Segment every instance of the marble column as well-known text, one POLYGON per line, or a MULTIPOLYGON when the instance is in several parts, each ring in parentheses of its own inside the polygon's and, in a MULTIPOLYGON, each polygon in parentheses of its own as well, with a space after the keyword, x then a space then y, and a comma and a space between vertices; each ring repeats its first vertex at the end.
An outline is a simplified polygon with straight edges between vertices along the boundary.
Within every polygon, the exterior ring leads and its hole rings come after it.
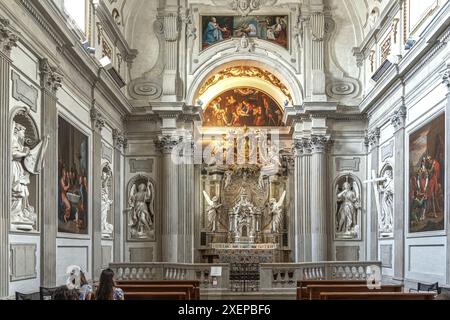
MULTIPOLYGON (((366 185, 369 187, 370 197, 370 207, 369 216, 367 220, 368 224, 368 259, 372 261, 378 260, 378 210, 375 197, 379 194, 374 194, 373 189, 373 185, 366 185)), ((378 174, 379 170, 379 151, 380 129, 376 128, 369 132, 367 136, 367 145, 369 149, 368 155, 370 158, 370 168, 369 179, 373 179, 372 174, 373 171, 378 174)))
POLYGON ((101 132, 105 125, 103 118, 99 111, 93 106, 91 110, 92 132, 92 159, 93 163, 92 168, 92 178, 91 182, 92 194, 92 212, 91 216, 92 230, 92 276, 94 280, 98 280, 101 274, 102 262, 102 238, 101 207, 102 169, 101 165, 102 155, 102 137, 101 132))
POLYGON ((294 219, 295 231, 294 235, 295 241, 295 262, 305 262, 305 253, 304 249, 305 237, 305 223, 303 207, 303 199, 304 190, 302 187, 302 180, 305 175, 303 171, 302 163, 303 157, 303 144, 302 140, 294 140, 294 191, 294 204, 295 208, 294 213, 294 219))
POLYGON ((405 253, 404 249, 405 229, 405 213, 407 210, 404 197, 406 193, 405 184, 406 180, 405 155, 407 149, 405 145, 405 124, 407 113, 407 108, 403 105, 391 115, 391 123, 395 129, 394 138, 394 146, 395 150, 394 155, 395 162, 394 179, 394 224, 393 228, 394 238, 394 280, 403 281, 404 277, 404 269, 405 253))
POLYGON ((301 159, 301 170, 303 174, 303 177, 301 177, 301 188, 302 192, 301 196, 303 217, 304 221, 304 243, 303 247, 304 255, 304 262, 312 262, 312 249, 311 216, 311 154, 312 150, 311 145, 311 141, 308 139, 302 139, 303 155, 301 159))
POLYGON ((10 66, 11 64, 10 54, 13 47, 17 46, 18 39, 18 35, 10 26, 8 20, 0 18, 0 143, 0 224, 0 298, 8 296, 9 292, 9 234, 10 226, 9 222, 10 204, 10 175, 9 171, 10 165, 10 134, 9 111, 10 66))
POLYGON ((311 227, 312 249, 312 262, 328 261, 327 238, 327 191, 326 182, 327 174, 326 151, 329 140, 326 136, 320 135, 313 135, 311 138, 312 153, 311 160, 311 227))
MULTIPOLYGON (((447 90, 447 103, 445 113, 446 111, 446 125, 447 131, 446 136, 449 137, 450 133, 449 134, 450 126, 450 59, 447 64, 446 69, 443 74, 442 79, 445 86, 447 90)), ((447 210, 447 248, 450 248, 450 210, 447 210)), ((448 141, 446 143, 446 165, 445 163, 446 168, 450 168, 450 149, 448 141)), ((450 284, 450 254, 447 254, 447 284, 450 284)), ((450 208, 450 188, 446 186, 446 192, 445 199, 447 208, 450 208)), ((450 174, 447 172, 446 178, 445 185, 450 187, 450 174)))
POLYGON ((62 79, 61 75, 57 72, 56 68, 50 65, 47 59, 43 59, 40 63, 41 82, 42 94, 42 115, 41 119, 42 127, 42 136, 50 136, 49 147, 47 150, 44 168, 41 175, 41 236, 41 284, 45 287, 52 287, 56 285, 56 241, 58 229, 58 210, 57 206, 58 182, 58 128, 57 99, 56 94, 58 89, 61 87, 62 79))
POLYGON ((124 190, 123 185, 124 181, 122 179, 122 166, 124 155, 124 150, 126 147, 127 141, 123 134, 119 130, 115 129, 113 130, 114 150, 114 169, 113 167, 114 177, 114 207, 113 211, 114 219, 114 243, 113 262, 120 262, 124 260, 121 254, 122 243, 121 239, 122 233, 122 225, 121 221, 122 215, 122 195, 124 190))
POLYGON ((179 213, 178 212, 178 191, 180 187, 178 184, 178 170, 179 165, 172 158, 172 153, 176 147, 180 144, 180 137, 175 135, 162 135, 157 138, 156 144, 157 148, 162 152, 162 193, 162 209, 161 220, 162 218, 161 252, 162 262, 178 262, 178 217, 179 213))

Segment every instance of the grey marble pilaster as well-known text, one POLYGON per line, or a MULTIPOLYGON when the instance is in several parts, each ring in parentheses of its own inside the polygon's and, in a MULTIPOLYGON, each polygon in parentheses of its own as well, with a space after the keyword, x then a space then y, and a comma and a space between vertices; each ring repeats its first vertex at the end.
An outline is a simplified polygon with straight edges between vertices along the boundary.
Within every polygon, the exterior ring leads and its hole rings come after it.
POLYGON ((113 208, 114 216, 114 235, 113 262, 119 262, 124 261, 121 251, 122 245, 121 236, 123 236, 121 222, 122 210, 121 201, 123 190, 122 169, 121 171, 124 156, 123 152, 126 147, 127 142, 126 139, 122 133, 116 129, 113 130, 114 150, 114 169, 113 167, 114 175, 114 210, 113 208))
POLYGON ((186 164, 182 163, 182 164, 178 165, 178 185, 179 189, 178 196, 178 231, 177 262, 185 262, 185 249, 186 234, 185 230, 186 226, 186 199, 187 201, 186 194, 186 164))
POLYGON ((327 261, 328 257, 327 242, 327 197, 326 178, 327 174, 326 155, 327 145, 330 139, 325 136, 311 136, 312 155, 311 158, 311 227, 312 249, 312 262, 327 261))
POLYGON ((93 147, 93 152, 92 159, 93 163, 92 168, 92 180, 91 184, 92 188, 92 222, 92 275, 94 280, 98 280, 101 274, 102 262, 102 252, 101 254, 102 247, 101 243, 102 237, 101 214, 101 193, 102 169, 101 165, 102 155, 102 137, 101 132, 105 124, 102 116, 93 105, 91 111, 92 131, 93 135, 92 139, 93 147))
POLYGON ((405 145, 405 124, 407 113, 407 108, 403 104, 391 117, 391 123, 395 129, 394 138, 395 149, 394 156, 395 161, 394 180, 394 228, 394 277, 396 280, 403 281, 404 277, 404 270, 405 252, 404 248, 405 228, 405 213, 407 209, 405 205, 404 195, 406 191, 405 188, 406 177, 405 172, 405 153, 407 149, 405 145))
POLYGON ((303 172, 303 176, 301 178, 301 188, 302 192, 301 196, 303 217, 304 235, 304 242, 303 246, 304 256, 304 262, 312 262, 312 249, 311 216, 311 151, 312 153, 311 145, 311 141, 308 139, 302 139, 303 149, 303 156, 301 159, 301 171, 303 172))
MULTIPOLYGON (((369 189, 370 195, 370 208, 368 220, 368 240, 369 244, 368 249, 368 259, 375 262, 378 258, 378 211, 375 198, 379 194, 374 194, 373 189, 373 185, 366 185, 369 189)), ((374 170, 377 174, 379 170, 379 151, 380 129, 376 128, 369 132, 366 138, 366 143, 369 149, 369 155, 371 163, 370 168, 370 174, 369 179, 372 179, 372 173, 374 170)))
POLYGON ((185 263, 194 263, 194 230, 195 208, 195 195, 194 188, 195 190, 194 168, 193 149, 188 145, 190 154, 188 154, 188 163, 186 164, 185 173, 186 178, 185 183, 186 188, 185 191, 186 195, 185 197, 186 201, 185 232, 185 263))
POLYGON ((157 148, 161 151, 162 155, 162 224, 161 247, 161 252, 162 262, 178 262, 178 223, 179 215, 178 210, 179 208, 178 189, 179 191, 178 178, 179 165, 172 160, 172 153, 176 147, 180 144, 181 140, 179 136, 173 135, 161 135, 155 142, 157 148))
POLYGON ((295 262, 305 262, 305 254, 304 250, 305 236, 304 215, 302 203, 303 203, 303 197, 302 180, 305 176, 303 172, 302 162, 303 158, 303 144, 302 140, 295 140, 294 143, 294 202, 295 209, 294 210, 294 217, 295 231, 294 235, 295 241, 295 262))
POLYGON ((50 65, 47 59, 43 59, 40 63, 41 82, 42 94, 42 136, 50 136, 49 147, 46 154, 45 165, 41 175, 41 204, 42 202, 41 217, 42 221, 41 228, 41 284, 46 287, 52 287, 56 285, 56 241, 58 229, 57 201, 58 187, 58 148, 57 144, 58 132, 57 99, 56 94, 58 89, 61 87, 62 79, 61 75, 57 72, 56 68, 50 65))
POLYGON ((12 48, 16 46, 18 41, 18 34, 10 26, 8 20, 0 18, 0 178, 0 266, 0 298, 8 296, 9 292, 9 232, 10 226, 9 222, 10 206, 10 174, 9 170, 10 164, 10 146, 9 99, 10 77, 10 66, 11 64, 10 55, 12 48))
MULTIPOLYGON (((446 123, 446 128, 450 131, 450 61, 449 61, 444 72, 442 77, 443 83, 447 89, 447 103, 445 113, 446 111, 446 117, 445 115, 446 123)), ((450 210, 447 210, 447 248, 450 248, 450 210)), ((447 285, 450 285, 450 254, 447 254, 447 285)), ((446 165, 445 163, 446 168, 450 168, 450 148, 447 142, 446 151, 446 165)), ((446 194, 445 198, 446 200, 447 208, 450 208, 450 188, 446 187, 446 194)), ((445 185, 450 187, 450 174, 447 174, 446 177, 445 185)), ((448 137, 450 133, 447 131, 446 136, 448 137)))

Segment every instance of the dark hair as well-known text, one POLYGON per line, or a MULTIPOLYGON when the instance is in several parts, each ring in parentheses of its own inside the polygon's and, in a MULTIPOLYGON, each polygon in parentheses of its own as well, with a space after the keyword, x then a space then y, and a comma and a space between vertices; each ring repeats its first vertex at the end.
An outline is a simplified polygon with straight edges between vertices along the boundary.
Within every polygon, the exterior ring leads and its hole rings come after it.
POLYGON ((53 295, 53 300, 79 300, 79 294, 78 290, 73 289, 69 289, 68 287, 64 285, 65 286, 58 287, 55 291, 53 295))
POLYGON ((88 282, 85 275, 83 271, 80 271, 80 285, 83 286, 87 284, 88 284, 88 282))
POLYGON ((113 270, 108 268, 103 271, 102 271, 99 284, 98 289, 96 294, 97 300, 113 300, 113 296, 115 284, 114 279, 114 272, 113 270))

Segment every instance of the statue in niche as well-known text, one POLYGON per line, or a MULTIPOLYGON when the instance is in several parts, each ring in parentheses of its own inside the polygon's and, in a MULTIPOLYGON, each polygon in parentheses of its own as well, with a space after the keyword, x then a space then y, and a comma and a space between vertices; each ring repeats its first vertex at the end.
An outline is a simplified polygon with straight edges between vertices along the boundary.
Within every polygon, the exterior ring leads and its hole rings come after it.
POLYGON ((225 172, 225 183, 224 187, 225 189, 229 187, 232 183, 232 179, 233 171, 230 170, 225 172))
POLYGON ((108 222, 108 214, 110 211, 113 202, 110 198, 110 185, 112 177, 112 170, 108 164, 103 167, 102 174, 102 178, 101 201, 101 210, 102 230, 102 234, 104 237, 111 238, 113 233, 114 229, 113 225, 108 222))
POLYGON ((219 211, 218 211, 222 206, 223 205, 219 203, 219 200, 217 196, 215 196, 211 199, 207 192, 203 190, 203 194, 208 205, 207 211, 208 227, 211 232, 216 232, 217 230, 217 220, 219 215, 219 211))
POLYGON ((336 225, 336 231, 339 236, 343 238, 353 238, 357 237, 359 233, 358 214, 361 209, 360 198, 360 191, 357 183, 351 177, 347 176, 340 187, 339 182, 336 187, 337 204, 336 225), (352 179, 353 183, 348 180, 352 179))
POLYGON ((37 214, 34 209, 29 200, 30 194, 29 190, 30 180, 30 176, 39 174, 43 164, 44 155, 47 149, 49 137, 47 137, 32 149, 25 145, 31 143, 27 141, 26 132, 27 128, 23 125, 14 121, 13 124, 13 130, 11 150, 12 151, 11 182, 12 192, 11 197, 12 201, 11 206, 11 223, 15 226, 17 230, 24 231, 32 231, 36 225, 37 219, 37 214))
POLYGON ((392 168, 390 167, 384 171, 383 177, 383 181, 381 181, 379 186, 379 190, 381 197, 382 202, 381 209, 381 216, 379 222, 379 228, 381 233, 392 233, 393 225, 393 204, 394 188, 394 184, 392 174, 393 176, 392 168))
POLYGON ((269 207, 270 213, 272 217, 271 229, 272 233, 281 233, 283 225, 283 208, 282 208, 286 195, 286 191, 284 191, 281 197, 278 202, 275 198, 272 198, 269 202, 269 207))
POLYGON ((137 183, 133 184, 130 194, 129 203, 131 215, 129 226, 131 229, 131 234, 132 238, 144 239, 150 237, 150 234, 154 227, 154 213, 153 209, 154 197, 154 190, 153 185, 148 179, 146 183, 137 183))

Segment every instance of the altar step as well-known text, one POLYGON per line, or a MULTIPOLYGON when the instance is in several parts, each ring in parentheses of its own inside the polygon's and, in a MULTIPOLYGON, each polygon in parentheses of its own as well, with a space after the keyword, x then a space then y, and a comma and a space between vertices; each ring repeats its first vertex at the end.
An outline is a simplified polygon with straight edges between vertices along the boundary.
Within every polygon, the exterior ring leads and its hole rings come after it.
POLYGON ((203 291, 200 296, 202 300, 296 300, 296 289, 288 289, 290 290, 275 291, 271 290, 266 291, 250 292, 234 292, 225 290, 221 291, 203 291))

